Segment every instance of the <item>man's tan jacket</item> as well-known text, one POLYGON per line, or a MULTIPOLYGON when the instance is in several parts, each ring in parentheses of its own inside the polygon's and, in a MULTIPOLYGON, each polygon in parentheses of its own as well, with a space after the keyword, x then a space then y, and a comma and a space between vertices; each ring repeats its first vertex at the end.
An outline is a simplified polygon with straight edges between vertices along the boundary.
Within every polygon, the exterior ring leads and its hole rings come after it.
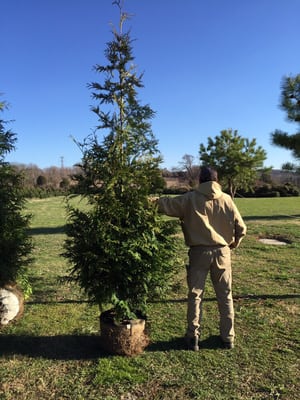
POLYGON ((181 218, 185 241, 188 246, 228 246, 232 248, 237 247, 246 233, 246 226, 238 210, 231 197, 222 191, 221 187, 217 182, 209 181, 210 182, 201 183, 195 191, 189 192, 183 195, 174 197, 160 197, 157 201, 159 211, 169 216, 181 218))

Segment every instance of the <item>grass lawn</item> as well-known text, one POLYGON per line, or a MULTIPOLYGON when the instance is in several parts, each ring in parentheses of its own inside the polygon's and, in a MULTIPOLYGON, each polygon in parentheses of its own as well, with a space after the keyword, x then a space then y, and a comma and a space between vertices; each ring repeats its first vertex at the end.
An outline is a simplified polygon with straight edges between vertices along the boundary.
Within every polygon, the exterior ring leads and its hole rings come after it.
MULTIPOLYGON (((29 273, 34 293, 25 306, 25 313, 22 319, 0 331, 0 400, 59 400, 67 399, 82 400, 180 400, 196 399, 211 400, 300 400, 299 322, 300 216, 300 198, 240 199, 236 201, 248 227, 248 233, 240 248, 233 252, 233 282, 236 317, 236 347, 232 350, 221 350, 218 340, 218 314, 215 296, 209 281, 205 295, 203 328, 201 340, 201 350, 197 353, 185 350, 182 338, 185 332, 186 294, 185 271, 177 277, 167 299, 151 304, 149 317, 150 321, 151 343, 142 355, 131 358, 107 355, 100 350, 98 342, 99 314, 97 307, 89 304, 77 288, 69 285, 61 278, 67 275, 67 261, 60 256, 64 239, 65 211, 62 197, 29 201, 28 208, 33 215, 31 230, 35 245, 35 260, 29 273), (278 238, 286 240, 288 244, 281 246, 266 245, 258 241, 259 237, 278 238)), ((181 252, 185 260, 187 250, 182 241, 181 252)))

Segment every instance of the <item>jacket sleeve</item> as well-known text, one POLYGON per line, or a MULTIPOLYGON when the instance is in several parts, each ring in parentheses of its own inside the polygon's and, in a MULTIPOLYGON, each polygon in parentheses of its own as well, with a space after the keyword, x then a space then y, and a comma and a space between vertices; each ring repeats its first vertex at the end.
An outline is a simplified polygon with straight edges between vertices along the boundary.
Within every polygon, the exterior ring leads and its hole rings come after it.
POLYGON ((184 216, 184 211, 185 197, 183 194, 182 196, 170 197, 162 197, 157 200, 157 203, 159 212, 163 213, 169 216, 174 217, 183 218, 184 216))

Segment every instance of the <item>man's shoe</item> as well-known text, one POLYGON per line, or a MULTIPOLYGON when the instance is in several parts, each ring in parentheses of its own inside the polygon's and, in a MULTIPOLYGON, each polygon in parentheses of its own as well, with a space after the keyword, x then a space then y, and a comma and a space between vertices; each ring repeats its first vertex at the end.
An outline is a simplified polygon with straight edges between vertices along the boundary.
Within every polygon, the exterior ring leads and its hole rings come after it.
POLYGON ((186 337, 187 349, 190 350, 195 351, 199 351, 199 341, 198 337, 186 337))
POLYGON ((225 349, 233 349, 234 347, 234 343, 232 342, 223 342, 222 340, 222 347, 225 349))

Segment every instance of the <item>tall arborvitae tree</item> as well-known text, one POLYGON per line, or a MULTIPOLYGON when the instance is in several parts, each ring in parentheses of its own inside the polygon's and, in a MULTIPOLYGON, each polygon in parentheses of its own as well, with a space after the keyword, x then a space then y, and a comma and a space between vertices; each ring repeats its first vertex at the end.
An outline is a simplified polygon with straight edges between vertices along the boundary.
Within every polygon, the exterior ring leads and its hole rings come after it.
MULTIPOLYGON (((287 121, 298 123, 298 129, 300 125, 300 74, 284 78, 282 84, 281 101, 280 106, 287 114, 287 121)), ((289 134, 280 130, 275 130, 271 135, 271 139, 273 144, 292 151, 292 156, 300 161, 300 131, 293 134, 289 134)))
POLYGON ((173 271, 175 243, 173 236, 174 226, 164 221, 158 216, 156 208, 149 202, 148 196, 161 186, 162 179, 159 167, 161 159, 156 140, 151 129, 150 119, 155 115, 149 105, 142 105, 138 99, 138 90, 143 87, 142 76, 137 74, 132 51, 132 42, 129 31, 123 32, 123 26, 128 16, 122 9, 120 1, 115 1, 120 11, 119 29, 113 29, 113 40, 108 43, 105 53, 108 65, 95 65, 95 71, 100 75, 100 81, 89 84, 93 98, 97 104, 91 109, 98 117, 98 125, 95 133, 79 144, 82 151, 81 173, 77 177, 77 188, 87 199, 90 205, 87 211, 71 208, 64 254, 71 263, 71 279, 77 281, 91 300, 95 300, 99 305, 113 304, 120 319, 134 316, 138 311, 146 313, 148 297, 164 290, 168 285, 170 275, 173 271), (102 140, 98 136, 99 130, 103 132, 102 140))
MULTIPOLYGON (((24 214, 25 200, 22 189, 22 176, 9 163, 5 161, 5 156, 15 149, 16 135, 10 130, 6 130, 7 121, 0 118, 0 287, 14 283, 23 278, 27 267, 30 262, 30 253, 32 249, 32 243, 27 231, 29 226, 30 216, 24 214)), ((6 105, 3 101, 0 105, 0 112, 4 111, 6 105)))

